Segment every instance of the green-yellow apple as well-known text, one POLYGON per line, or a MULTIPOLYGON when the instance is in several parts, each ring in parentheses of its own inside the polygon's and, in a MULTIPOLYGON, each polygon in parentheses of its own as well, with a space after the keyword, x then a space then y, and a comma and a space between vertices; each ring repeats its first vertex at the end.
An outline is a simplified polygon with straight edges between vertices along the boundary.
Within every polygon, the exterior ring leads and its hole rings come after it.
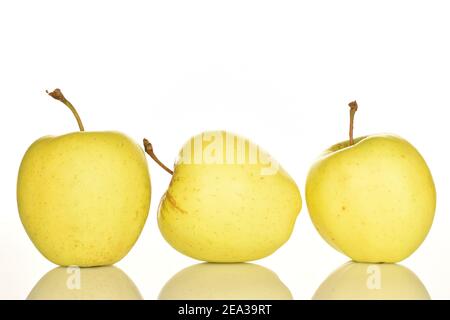
POLYGON ((275 273, 268 269, 255 264, 243 263, 230 264, 202 263, 186 268, 179 272, 168 281, 159 294, 159 300, 267 300, 292 300, 292 296, 289 290, 281 281, 275 273))
POLYGON ((108 265, 113 264, 125 256, 137 240, 145 223, 149 210, 151 191, 149 172, 145 155, 141 147, 124 134, 117 132, 85 132, 81 120, 73 107, 57 88, 51 95, 69 106, 78 120, 80 131, 59 136, 48 136, 39 139, 31 145, 24 156, 19 170, 17 186, 17 200, 20 217, 27 233, 38 250, 48 259, 56 264, 64 266, 74 265, 86 267, 108 265))
POLYGON ((350 262, 345 264, 329 276, 319 287, 313 297, 314 300, 429 300, 430 297, 425 287, 418 277, 410 270, 400 265, 392 264, 371 264, 350 262))
POLYGON ((63 267, 58 267, 45 274, 34 287, 28 296, 26 300, 142 300, 142 297, 138 289, 131 279, 119 268, 112 266, 85 268, 63 267))
POLYGON ((311 219, 320 234, 329 244, 355 261, 376 263, 381 262, 396 263, 410 256, 423 242, 431 227, 434 215, 436 202, 436 192, 431 173, 424 159, 412 145, 398 136, 383 134, 362 137, 353 140, 353 118, 357 107, 356 102, 351 103, 350 140, 336 144, 327 150, 310 169, 306 184, 306 200, 311 219))
MULTIPOLYGON (((204 132, 190 139, 183 147, 175 164, 173 176, 168 189, 161 200, 158 215, 159 228, 165 239, 177 250, 186 255, 196 259, 211 262, 241 262, 259 259, 270 255, 289 239, 301 207, 301 197, 296 183, 270 156, 248 140, 223 131, 204 132)), ((147 152, 159 163, 149 142, 144 139, 144 145, 147 152)), ((168 172, 173 173, 168 167, 163 166, 168 172)))

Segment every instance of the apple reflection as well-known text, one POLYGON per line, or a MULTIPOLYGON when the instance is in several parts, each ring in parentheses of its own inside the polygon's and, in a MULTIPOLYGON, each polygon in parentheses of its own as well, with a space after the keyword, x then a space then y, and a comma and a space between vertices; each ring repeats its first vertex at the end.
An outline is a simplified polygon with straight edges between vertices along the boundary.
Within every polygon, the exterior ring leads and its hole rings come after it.
POLYGON ((111 266, 105 267, 82 268, 74 267, 58 267, 45 274, 34 287, 26 299, 30 300, 141 300, 142 297, 138 289, 131 279, 119 268, 111 266))
POLYGON ((292 296, 290 291, 282 282, 276 274, 267 268, 255 264, 245 263, 227 264, 205 263, 201 263, 184 269, 179 272, 168 281, 160 292, 159 299, 162 300, 225 300, 231 299, 236 300, 266 300, 270 299, 279 300, 291 300, 292 296))
POLYGON ((340 300, 344 299, 353 300, 429 300, 430 296, 422 282, 412 271, 405 267, 397 264, 368 264, 364 263, 348 262, 332 273, 319 287, 313 297, 314 300, 340 300))

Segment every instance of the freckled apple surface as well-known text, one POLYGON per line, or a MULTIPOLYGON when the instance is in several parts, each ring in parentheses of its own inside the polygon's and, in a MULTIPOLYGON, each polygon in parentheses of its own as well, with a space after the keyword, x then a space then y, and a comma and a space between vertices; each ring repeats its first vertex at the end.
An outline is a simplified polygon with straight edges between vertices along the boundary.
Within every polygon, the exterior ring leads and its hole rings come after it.
POLYGON ((21 220, 31 240, 43 255, 56 264, 61 265, 96 266, 113 264, 125 256, 138 238, 148 215, 151 189, 149 173, 145 156, 141 148, 128 137, 118 132, 77 132, 55 137, 44 137, 33 143, 24 156, 19 171, 17 186, 17 200, 21 220))
MULTIPOLYGON (((263 174, 267 166, 261 163, 254 164, 247 160, 241 164, 235 163, 229 165, 224 157, 222 163, 187 163, 180 160, 184 156, 180 156, 175 168, 171 183, 160 204, 158 216, 159 227, 165 239, 176 249, 184 254, 199 260, 211 262, 240 262, 260 259, 273 253, 289 239, 301 207, 301 197, 297 185, 289 175, 280 167, 269 174, 263 174)), ((254 144, 237 136, 234 141, 244 143, 247 153, 254 144)), ((219 140, 225 140, 225 132, 207 133, 219 140)), ((192 147, 195 136, 186 144, 192 147)), ((207 150, 209 144, 203 144, 203 151, 207 150)), ((235 142, 234 147, 240 144, 235 142)))
POLYGON ((354 145, 344 142, 331 147, 313 166, 308 175, 306 186, 306 197, 307 205, 312 221, 319 232, 328 243, 354 260, 361 262, 398 262, 410 256, 423 242, 431 227, 433 221, 436 203, 436 191, 431 173, 425 161, 416 149, 407 141, 399 137, 391 135, 375 135, 356 139, 354 145))

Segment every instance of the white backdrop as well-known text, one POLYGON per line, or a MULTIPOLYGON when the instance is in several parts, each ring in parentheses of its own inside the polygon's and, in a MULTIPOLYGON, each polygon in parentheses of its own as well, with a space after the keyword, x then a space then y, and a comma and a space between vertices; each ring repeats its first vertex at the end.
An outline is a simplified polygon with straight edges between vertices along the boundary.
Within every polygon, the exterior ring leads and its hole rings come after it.
MULTIPOLYGON (((87 130, 119 130, 139 141, 145 136, 151 140, 160 158, 167 163, 173 161, 183 143, 191 136, 205 130, 224 129, 249 137, 271 153, 298 183, 304 200, 304 183, 309 166, 323 149, 347 137, 348 102, 356 98, 360 107, 356 116, 355 135, 385 132, 401 135, 417 147, 428 163, 435 179, 438 197, 435 221, 428 238, 413 256, 402 262, 418 276, 434 299, 450 298, 450 216, 448 139, 449 135, 450 81, 450 4, 446 1, 180 1, 0 1, 0 106, 1 110, 0 223, 0 298, 24 299, 39 279, 54 266, 39 254, 25 233, 18 216, 15 191, 17 171, 23 154, 32 142, 43 135, 68 133, 77 129, 75 120, 65 107, 47 96, 44 90, 59 87, 78 109, 87 130)), ((310 299, 327 275, 348 260, 324 242, 312 227, 305 203, 290 241, 270 257, 255 262, 274 271, 291 291, 295 299, 310 299)), ((153 188, 150 214, 142 234, 133 250, 117 265, 132 278, 145 299, 155 299, 167 280, 183 268, 198 263, 174 251, 160 235, 156 222, 157 205, 171 177, 149 160, 153 188)))

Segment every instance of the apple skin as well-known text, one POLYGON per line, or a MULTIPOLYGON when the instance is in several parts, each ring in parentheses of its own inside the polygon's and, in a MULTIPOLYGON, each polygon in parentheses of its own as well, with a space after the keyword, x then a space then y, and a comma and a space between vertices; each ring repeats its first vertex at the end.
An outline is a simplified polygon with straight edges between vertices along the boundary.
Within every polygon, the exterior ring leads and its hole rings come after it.
POLYGON ((161 300, 292 300, 292 294, 275 273, 264 267, 255 264, 245 263, 222 264, 212 263, 202 263, 185 268, 172 277, 165 285, 160 292, 158 299, 161 300))
MULTIPOLYGON (((289 239, 302 204, 300 193, 294 181, 280 166, 275 174, 261 175, 264 165, 260 163, 255 164, 249 163, 248 158, 244 164, 230 163, 187 163, 180 160, 187 145, 193 146, 195 140, 206 135, 225 140, 225 135, 231 134, 221 131, 203 133, 190 139, 183 148, 175 165, 174 173, 168 189, 161 200, 158 212, 158 222, 161 233, 171 246, 180 252, 195 259, 210 262, 226 263, 250 261, 263 258, 273 253, 289 239)), ((237 142, 234 151, 239 142, 245 143, 247 155, 250 147, 256 146, 244 138, 234 135, 237 142)), ((202 149, 203 155, 209 145, 203 142, 202 149)), ((265 159, 270 157, 263 151, 265 159)))
POLYGON ((32 144, 27 151, 20 166, 17 185, 17 200, 20 217, 27 233, 38 250, 49 260, 56 264, 63 266, 75 265, 83 267, 111 265, 123 258, 132 247, 140 235, 149 211, 151 191, 150 178, 146 159, 143 151, 138 145, 125 135, 117 132, 76 132, 60 136, 43 137, 32 144))
POLYGON ((355 145, 350 146, 348 141, 337 144, 326 151, 310 169, 306 184, 306 200, 311 219, 319 233, 329 244, 355 261, 375 263, 395 263, 403 260, 412 254, 424 240, 430 229, 433 221, 436 203, 436 195, 435 186, 428 166, 417 150, 405 140, 397 136, 389 135, 375 135, 355 139, 355 145))
POLYGON ((313 300, 431 300, 430 296, 427 290, 419 278, 410 270, 403 266, 395 264, 372 264, 348 262, 335 271, 322 283, 313 296, 313 300))

